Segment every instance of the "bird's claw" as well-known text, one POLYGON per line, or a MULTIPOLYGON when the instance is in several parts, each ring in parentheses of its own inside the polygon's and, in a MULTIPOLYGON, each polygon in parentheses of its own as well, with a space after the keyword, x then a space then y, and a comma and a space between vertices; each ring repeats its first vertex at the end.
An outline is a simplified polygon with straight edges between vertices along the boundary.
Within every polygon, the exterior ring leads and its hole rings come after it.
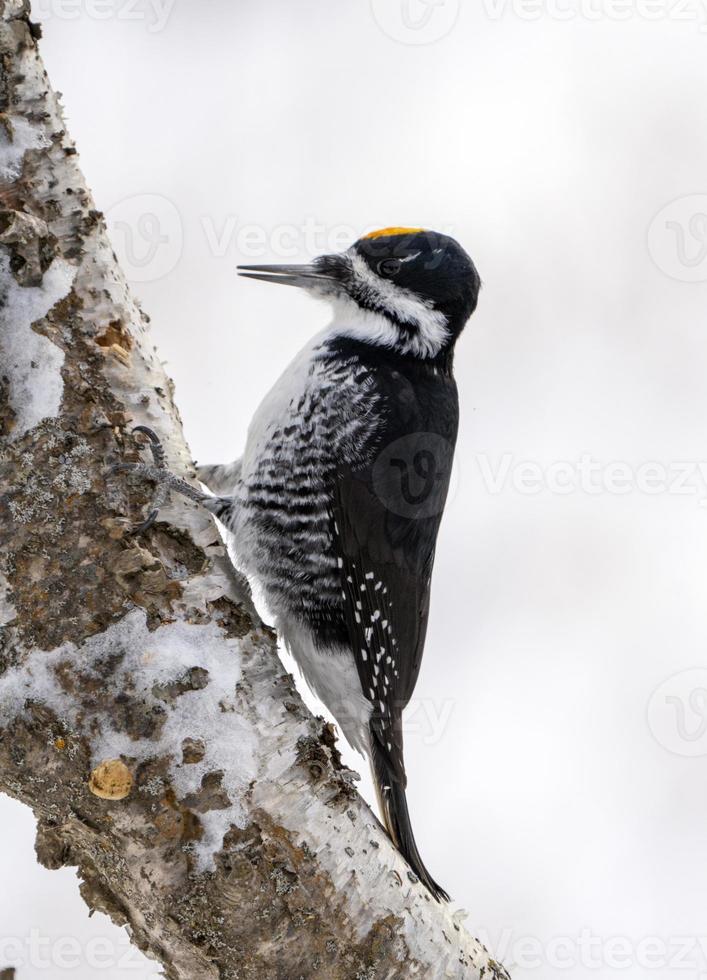
POLYGON ((158 516, 160 510, 156 508, 152 510, 146 519, 142 522, 132 527, 128 532, 131 536, 138 536, 144 533, 152 527, 158 516))
POLYGON ((153 526, 158 516, 160 508, 166 503, 169 493, 170 474, 166 468, 164 448, 157 434, 150 427, 143 425, 133 427, 132 433, 142 433, 148 437, 154 466, 150 466, 140 463, 117 463, 110 467, 108 471, 109 476, 119 473, 133 473, 155 483, 156 489, 152 504, 152 508, 145 520, 132 527, 128 533, 132 535, 141 535, 153 526))
POLYGON ((150 443, 150 447, 155 465, 160 469, 166 469, 164 449, 160 440, 154 430, 147 426, 143 425, 138 425, 132 429, 133 434, 138 432, 147 435, 150 443))

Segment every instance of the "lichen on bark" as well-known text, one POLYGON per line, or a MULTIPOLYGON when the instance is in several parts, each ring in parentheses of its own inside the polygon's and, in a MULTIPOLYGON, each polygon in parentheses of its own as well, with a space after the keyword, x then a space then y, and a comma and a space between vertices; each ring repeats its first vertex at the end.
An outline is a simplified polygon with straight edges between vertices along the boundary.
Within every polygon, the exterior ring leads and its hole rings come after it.
POLYGON ((108 242, 104 220, 92 201, 39 56, 37 31, 24 0, 0 0, 0 375, 0 789, 32 807, 38 821, 36 856, 47 868, 76 865, 85 902, 127 927, 136 945, 161 962, 170 978, 308 978, 507 977, 505 972, 415 880, 354 788, 354 775, 341 765, 331 728, 309 714, 277 658, 274 635, 257 617, 209 516, 181 498, 164 507, 156 524, 139 539, 130 532, 149 499, 149 489, 109 470, 112 460, 138 459, 142 446, 132 427, 149 424, 161 436, 171 469, 193 480, 194 469, 182 435, 173 389, 149 342, 147 319, 132 297, 108 242))

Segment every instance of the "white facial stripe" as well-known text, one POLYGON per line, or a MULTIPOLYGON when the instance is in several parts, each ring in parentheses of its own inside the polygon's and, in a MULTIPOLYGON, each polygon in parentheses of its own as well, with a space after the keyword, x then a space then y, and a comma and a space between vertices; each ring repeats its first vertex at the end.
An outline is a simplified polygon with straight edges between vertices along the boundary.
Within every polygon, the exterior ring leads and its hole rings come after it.
POLYGON ((353 271, 359 283, 363 285, 373 303, 389 311, 399 320, 418 329, 409 338, 383 315, 359 310, 358 325, 366 327, 366 332, 371 334, 371 341, 390 347, 396 346, 420 356, 433 356, 437 354, 449 337, 446 317, 440 312, 432 309, 430 305, 417 297, 410 291, 397 286, 393 283, 376 275, 357 253, 349 253, 353 271), (385 321, 381 325, 378 320, 385 321))
POLYGON ((333 302, 334 317, 327 331, 328 335, 346 337, 374 345, 398 350, 404 354, 410 353, 422 357, 431 357, 440 351, 441 343, 431 343, 421 329, 410 336, 403 333, 395 323, 385 315, 364 309, 348 297, 338 297, 333 302))
POLYGON ((400 332, 393 322, 384 316, 364 309, 348 297, 336 298, 333 304, 334 315, 330 330, 335 335, 348 337, 377 346, 392 348, 399 344, 401 339, 400 332))

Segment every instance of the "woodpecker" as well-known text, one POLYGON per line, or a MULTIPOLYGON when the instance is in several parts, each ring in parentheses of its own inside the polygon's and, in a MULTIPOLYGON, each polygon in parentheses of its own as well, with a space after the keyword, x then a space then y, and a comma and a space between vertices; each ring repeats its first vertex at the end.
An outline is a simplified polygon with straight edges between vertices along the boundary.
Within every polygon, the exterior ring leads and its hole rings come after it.
POLYGON ((342 253, 322 256, 305 265, 239 265, 241 277, 300 287, 332 304, 333 320, 293 360, 253 416, 243 457, 230 464, 198 467, 199 478, 216 496, 203 495, 169 475, 167 482, 208 506, 227 528, 239 568, 259 586, 278 631, 311 688, 332 713, 350 744, 369 758, 383 821, 391 838, 416 875, 438 901, 449 897, 429 874, 418 852, 407 807, 402 718, 418 678, 425 641, 436 540, 448 489, 458 426, 458 396, 452 369, 455 343, 476 306, 481 281, 472 260, 453 238, 421 228, 387 228, 364 236, 342 253))

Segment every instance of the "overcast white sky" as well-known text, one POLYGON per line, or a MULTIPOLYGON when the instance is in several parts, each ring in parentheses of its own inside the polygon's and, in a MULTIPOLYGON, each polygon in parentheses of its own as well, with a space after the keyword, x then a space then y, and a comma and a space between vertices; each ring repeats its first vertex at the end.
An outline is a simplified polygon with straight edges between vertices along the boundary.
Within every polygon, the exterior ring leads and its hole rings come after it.
MULTIPOLYGON (((367 228, 392 224, 425 225, 454 234, 474 257, 485 283, 479 308, 457 349, 462 419, 454 490, 439 542, 430 631, 407 741, 411 807, 421 850, 432 872, 469 914, 468 924, 522 980, 605 978, 691 980, 707 976, 707 38, 707 9, 701 0, 483 0, 479 3, 411 0, 207 0, 41 0, 33 6, 45 29, 42 50, 99 207, 108 213, 115 245, 152 320, 155 341, 176 383, 178 400, 195 458, 210 462, 239 456, 254 407, 296 351, 326 320, 326 309, 301 294, 235 278, 237 261, 292 261, 345 245, 367 228)), ((23 961, 18 979, 143 980, 156 972, 101 915, 88 920, 71 870, 52 874, 35 866, 31 815, 4 798, 0 803, 0 965, 23 961)))

